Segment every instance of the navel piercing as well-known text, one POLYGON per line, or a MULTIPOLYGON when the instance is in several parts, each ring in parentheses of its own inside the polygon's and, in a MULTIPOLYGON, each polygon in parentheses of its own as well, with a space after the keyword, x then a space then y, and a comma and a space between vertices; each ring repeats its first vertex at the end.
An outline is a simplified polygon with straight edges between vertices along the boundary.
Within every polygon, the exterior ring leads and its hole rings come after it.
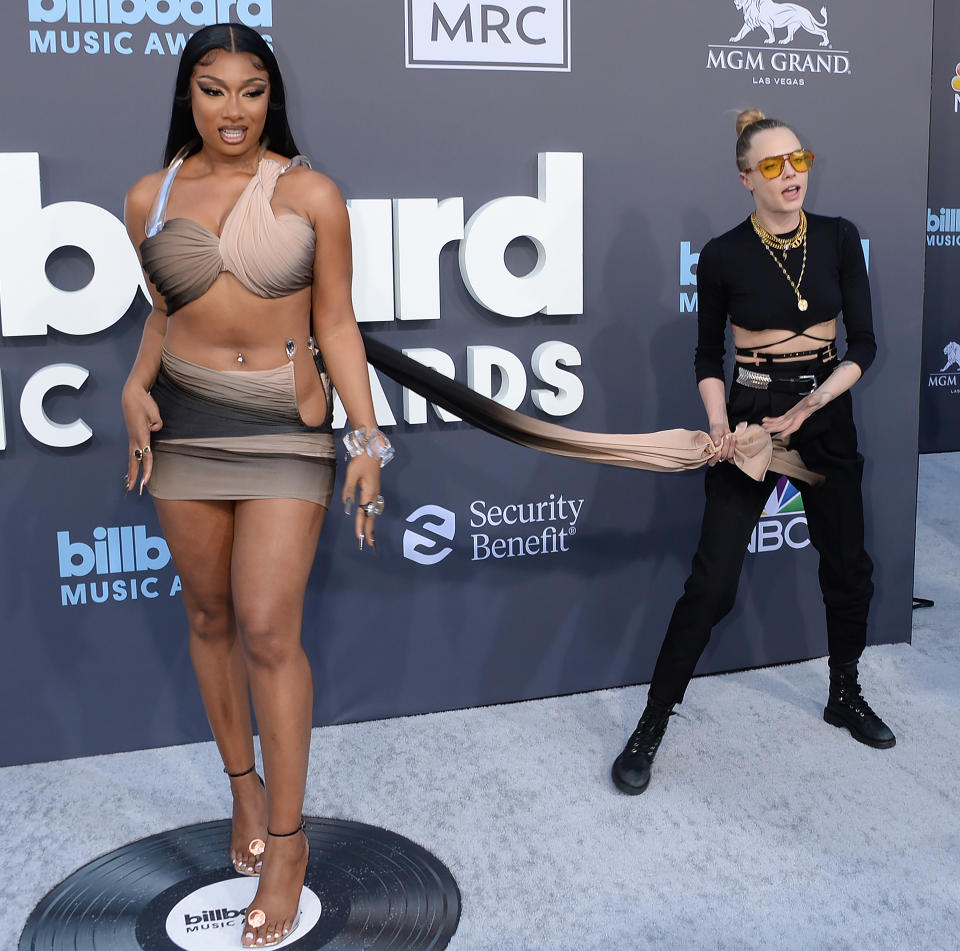
POLYGON ((238 352, 237 358, 236 362, 243 364, 245 361, 242 352, 238 352))

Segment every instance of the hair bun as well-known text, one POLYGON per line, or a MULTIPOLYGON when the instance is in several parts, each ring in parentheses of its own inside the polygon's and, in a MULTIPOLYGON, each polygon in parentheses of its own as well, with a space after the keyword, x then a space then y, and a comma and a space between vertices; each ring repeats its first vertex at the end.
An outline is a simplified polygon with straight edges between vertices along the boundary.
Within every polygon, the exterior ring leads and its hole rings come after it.
POLYGON ((744 129, 757 122, 764 120, 766 117, 764 113, 758 109, 747 109, 739 113, 736 119, 736 129, 738 137, 743 133, 744 129))

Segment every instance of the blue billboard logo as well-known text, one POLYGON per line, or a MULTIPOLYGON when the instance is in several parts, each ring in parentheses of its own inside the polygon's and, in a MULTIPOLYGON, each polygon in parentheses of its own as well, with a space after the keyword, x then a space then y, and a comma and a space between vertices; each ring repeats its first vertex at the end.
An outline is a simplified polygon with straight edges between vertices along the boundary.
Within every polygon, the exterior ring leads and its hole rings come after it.
MULTIPOLYGON (((57 532, 57 550, 60 579, 89 579, 60 584, 60 600, 63 607, 119 601, 157 598, 160 593, 160 578, 155 574, 171 565, 171 556, 166 541, 160 535, 148 535, 146 525, 97 527, 92 531, 92 543, 72 539, 68 531, 57 532)), ((172 597, 180 591, 179 575, 175 575, 163 585, 172 597)))
POLYGON ((170 561, 169 548, 161 536, 148 536, 144 525, 108 528, 98 527, 93 530, 93 545, 71 540, 69 532, 63 531, 57 533, 60 578, 85 576, 93 572, 99 575, 153 571, 164 568, 170 561))

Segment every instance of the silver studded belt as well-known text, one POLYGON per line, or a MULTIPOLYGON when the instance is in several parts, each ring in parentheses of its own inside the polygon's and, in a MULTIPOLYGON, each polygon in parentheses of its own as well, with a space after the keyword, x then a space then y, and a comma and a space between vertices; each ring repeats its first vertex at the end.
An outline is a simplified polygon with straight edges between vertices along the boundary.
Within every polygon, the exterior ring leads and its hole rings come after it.
POLYGON ((815 391, 820 381, 816 374, 803 374, 791 377, 774 376, 768 373, 749 369, 741 365, 737 365, 736 381, 739 385, 754 389, 806 394, 815 391))

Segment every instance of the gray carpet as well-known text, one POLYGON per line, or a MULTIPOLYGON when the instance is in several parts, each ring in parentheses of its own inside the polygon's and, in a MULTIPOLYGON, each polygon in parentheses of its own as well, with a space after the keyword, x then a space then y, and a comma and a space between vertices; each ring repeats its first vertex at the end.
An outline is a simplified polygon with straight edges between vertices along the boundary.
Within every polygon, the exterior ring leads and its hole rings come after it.
MULTIPOLYGON (((936 607, 914 612, 914 644, 869 648, 860 665, 870 701, 899 735, 895 750, 874 752, 821 721, 827 671, 825 660, 696 680, 667 733, 649 790, 641 798, 618 795, 608 780, 609 763, 633 727, 646 689, 630 688, 500 707, 314 730, 306 809, 309 814, 347 818, 387 827, 424 845, 449 865, 463 892, 463 914, 453 951, 607 951, 611 949, 945 949, 960 948, 960 799, 956 744, 960 729, 960 649, 956 629, 960 591, 960 522, 952 490, 960 483, 960 454, 921 457, 916 592, 936 600, 936 607)), ((228 793, 212 743, 0 770, 0 795, 8 871, 0 885, 0 933, 16 936, 36 902, 66 875, 99 854, 160 830, 229 815, 228 793)))

